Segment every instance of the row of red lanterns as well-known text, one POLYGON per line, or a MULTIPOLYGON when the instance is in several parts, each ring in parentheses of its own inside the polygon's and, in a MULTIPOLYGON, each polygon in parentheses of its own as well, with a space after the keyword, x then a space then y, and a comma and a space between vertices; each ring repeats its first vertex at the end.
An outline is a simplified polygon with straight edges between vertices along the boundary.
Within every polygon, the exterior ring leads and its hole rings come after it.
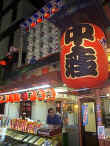
MULTIPOLYGON (((44 19, 48 19, 51 15, 50 12, 46 12, 43 16, 42 18, 42 16, 35 21, 34 21, 30 24, 30 28, 31 28, 35 27, 37 23, 41 23, 43 21, 43 17, 44 19)), ((51 13, 54 14, 58 11, 58 8, 52 8, 51 13)), ((28 29, 27 27, 26 29, 28 29)))
MULTIPOLYGON (((42 17, 38 18, 35 22, 34 20, 30 25, 30 29, 31 28, 35 27, 37 23, 41 23, 43 20, 44 19, 42 18, 47 19, 52 15, 48 12, 46 12, 43 17, 42 17)), ((51 13, 54 14, 58 11, 58 8, 52 8, 51 13)), ((28 29, 27 27, 26 29, 28 29)))
POLYGON ((1 95, 0 98, 0 103, 6 103, 11 102, 11 103, 15 102, 26 101, 28 100, 33 101, 37 100, 42 101, 44 100, 49 101, 54 101, 56 97, 56 93, 54 89, 52 88, 50 88, 46 90, 38 89, 40 90, 35 90, 21 93, 17 93, 6 95, 1 95))

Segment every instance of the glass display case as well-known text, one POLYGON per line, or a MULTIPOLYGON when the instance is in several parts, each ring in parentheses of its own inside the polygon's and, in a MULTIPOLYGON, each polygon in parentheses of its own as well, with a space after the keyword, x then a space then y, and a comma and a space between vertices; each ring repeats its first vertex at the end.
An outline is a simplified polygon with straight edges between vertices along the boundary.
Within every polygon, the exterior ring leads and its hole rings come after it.
POLYGON ((23 146, 21 145, 26 146, 45 146, 48 142, 48 146, 57 146, 59 143, 59 136, 49 137, 42 136, 38 136, 34 134, 30 134, 25 132, 22 132, 10 129, 7 129, 6 133, 5 134, 5 138, 0 144, 1 144, 0 146, 16 146, 14 145, 18 146, 16 145, 23 146))

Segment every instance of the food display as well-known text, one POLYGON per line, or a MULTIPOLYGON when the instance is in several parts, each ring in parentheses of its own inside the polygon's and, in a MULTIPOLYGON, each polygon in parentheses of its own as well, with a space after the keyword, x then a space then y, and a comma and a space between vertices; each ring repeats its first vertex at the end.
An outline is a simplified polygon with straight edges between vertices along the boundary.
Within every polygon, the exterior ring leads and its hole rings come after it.
POLYGON ((28 143, 32 143, 32 144, 36 142, 39 138, 38 136, 34 136, 33 138, 28 141, 28 143))
POLYGON ((16 119, 12 119, 10 123, 10 128, 16 130, 29 133, 36 134, 38 129, 41 127, 41 123, 33 122, 27 121, 29 120, 16 119))
POLYGON ((33 135, 29 135, 22 141, 24 142, 28 142, 31 138, 32 140, 33 135))
POLYGON ((46 137, 50 136, 49 137, 57 135, 61 133, 61 128, 56 128, 52 129, 46 128, 42 128, 38 130, 38 135, 41 136, 48 136, 46 137))
POLYGON ((27 135, 17 134, 14 138, 14 139, 19 140, 23 140, 26 136, 27 135))
POLYGON ((44 142, 45 144, 46 139, 41 137, 34 143, 34 144, 38 146, 41 146, 44 142))
POLYGON ((14 131, 7 130, 6 134, 7 136, 11 136, 13 132, 14 131))

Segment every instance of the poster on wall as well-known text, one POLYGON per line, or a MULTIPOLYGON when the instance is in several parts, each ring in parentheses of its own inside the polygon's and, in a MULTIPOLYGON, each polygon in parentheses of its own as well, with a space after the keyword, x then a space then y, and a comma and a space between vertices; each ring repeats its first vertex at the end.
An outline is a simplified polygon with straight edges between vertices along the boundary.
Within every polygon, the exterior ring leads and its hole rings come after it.
POLYGON ((98 126, 98 139, 104 139, 105 137, 105 130, 104 126, 98 126))
POLYGON ((83 126, 86 126, 88 123, 88 105, 82 105, 82 116, 83 122, 83 126))

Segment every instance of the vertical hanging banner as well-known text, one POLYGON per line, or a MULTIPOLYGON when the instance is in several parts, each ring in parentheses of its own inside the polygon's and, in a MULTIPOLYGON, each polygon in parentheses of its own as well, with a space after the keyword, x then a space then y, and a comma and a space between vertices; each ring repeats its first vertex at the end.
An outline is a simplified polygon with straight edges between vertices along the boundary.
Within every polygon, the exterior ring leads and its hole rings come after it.
POLYGON ((83 122, 83 126, 86 126, 88 123, 88 105, 82 105, 82 116, 83 122))
POLYGON ((105 139, 105 127, 103 126, 98 126, 98 139, 105 139))
POLYGON ((80 24, 79 24, 71 26, 66 30, 62 36, 61 41, 61 49, 62 47, 61 54, 61 74, 63 82, 69 87, 72 88, 80 89, 81 88, 93 88, 97 87, 101 85, 107 80, 108 76, 108 62, 107 57, 104 50, 107 47, 106 40, 104 33, 101 28, 95 25, 95 24, 86 23, 82 24, 84 23, 80 24))

